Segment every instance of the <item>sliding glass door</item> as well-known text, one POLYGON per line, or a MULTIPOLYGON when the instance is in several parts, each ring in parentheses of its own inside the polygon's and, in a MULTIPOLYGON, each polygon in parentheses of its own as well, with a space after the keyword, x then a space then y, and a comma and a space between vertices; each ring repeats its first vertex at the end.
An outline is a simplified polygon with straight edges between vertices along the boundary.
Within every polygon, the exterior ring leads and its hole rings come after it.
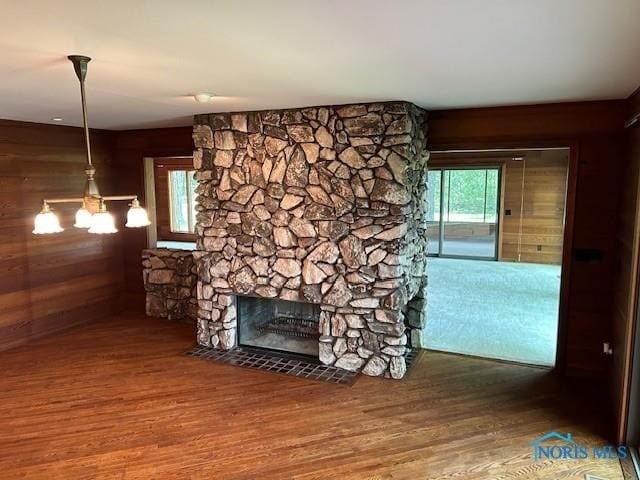
POLYGON ((500 167, 472 168, 436 168, 430 170, 428 179, 429 199, 427 232, 429 241, 429 254, 439 256, 490 259, 497 259, 499 197, 500 167))

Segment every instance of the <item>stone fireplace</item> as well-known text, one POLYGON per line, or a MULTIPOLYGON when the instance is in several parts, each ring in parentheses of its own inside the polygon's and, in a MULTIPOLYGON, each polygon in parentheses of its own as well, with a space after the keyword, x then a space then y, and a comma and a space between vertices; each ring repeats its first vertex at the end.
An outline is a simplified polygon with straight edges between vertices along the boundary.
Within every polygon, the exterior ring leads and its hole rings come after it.
POLYGON ((408 102, 392 102, 239 113, 199 115, 194 118, 194 163, 197 181, 197 250, 193 253, 197 269, 197 343, 217 349, 234 349, 239 342, 317 356, 322 363, 375 376, 402 377, 406 370, 404 356, 407 346, 420 347, 425 320, 426 256, 426 190, 427 186, 426 113, 408 102))

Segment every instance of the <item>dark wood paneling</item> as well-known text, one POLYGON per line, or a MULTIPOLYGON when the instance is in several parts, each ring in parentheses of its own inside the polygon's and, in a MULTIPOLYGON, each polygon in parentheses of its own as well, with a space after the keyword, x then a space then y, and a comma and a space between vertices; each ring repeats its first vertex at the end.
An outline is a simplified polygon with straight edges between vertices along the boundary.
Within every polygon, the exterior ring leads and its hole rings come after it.
MULTIPOLYGON (((115 153, 114 164, 118 173, 118 183, 115 188, 123 193, 129 191, 144 192, 144 173, 143 158, 148 157, 168 157, 193 156, 192 127, 180 127, 176 128, 136 130, 114 132, 115 138, 115 153)), ((142 279, 141 250, 147 247, 147 237, 144 229, 131 229, 123 234, 125 245, 125 273, 127 292, 133 294, 142 294, 144 291, 142 279)), ((136 301, 141 297, 137 296, 136 301)))
POLYGON ((527 146, 543 147, 548 146, 565 146, 578 138, 583 138, 592 136, 601 137, 607 133, 621 135, 622 129, 620 122, 624 122, 626 107, 624 99, 614 101, 584 102, 505 107, 464 109, 432 111, 429 117, 429 138, 431 147, 438 150, 458 149, 511 148, 521 148, 524 141, 527 146))
POLYGON ((193 345, 193 327, 127 313, 91 326, 85 326, 0 355, 5 372, 0 378, 0 461, 3 479, 125 479, 394 480, 582 479, 587 472, 607 479, 622 479, 618 461, 606 459, 533 461, 530 441, 550 431, 570 432, 579 444, 601 446, 607 443, 607 425, 601 410, 602 390, 591 382, 560 379, 543 369, 424 351, 401 382, 360 376, 352 387, 313 381, 191 358, 182 353, 193 345))
MULTIPOLYGON (((0 121, 0 244, 0 349, 5 349, 77 323, 94 320, 118 309, 124 286, 121 240, 119 236, 98 236, 73 228, 74 215, 79 205, 63 204, 54 206, 66 231, 55 235, 38 236, 31 233, 34 218, 40 208, 43 197, 80 195, 84 186, 84 167, 86 162, 82 129, 7 121, 0 121)), ((112 181, 112 133, 92 130, 93 157, 97 170, 97 180, 104 194, 110 192, 112 181)), ((121 216, 118 224, 124 224, 121 216)))
POLYGON ((434 150, 497 149, 553 147, 571 147, 567 196, 567 226, 564 237, 563 268, 558 355, 558 369, 571 375, 604 376, 609 364, 602 352, 602 342, 611 340, 611 317, 616 247, 615 233, 617 226, 618 188, 622 173, 623 126, 626 110, 625 101, 605 101, 563 104, 436 111, 430 115, 429 130, 430 148, 434 150), (577 248, 594 249, 602 252, 602 261, 591 263, 574 261, 573 251, 577 248))
MULTIPOLYGON (((619 190, 620 194, 620 207, 618 211, 618 225, 616 241, 618 255, 615 270, 616 277, 613 316, 613 355, 612 396, 616 409, 619 432, 618 441, 625 442, 626 417, 628 413, 629 381, 635 321, 637 309, 638 268, 640 236, 640 128, 637 126, 626 131, 626 145, 624 159, 624 170, 619 190)), ((640 90, 628 99, 628 118, 640 111, 640 90)))

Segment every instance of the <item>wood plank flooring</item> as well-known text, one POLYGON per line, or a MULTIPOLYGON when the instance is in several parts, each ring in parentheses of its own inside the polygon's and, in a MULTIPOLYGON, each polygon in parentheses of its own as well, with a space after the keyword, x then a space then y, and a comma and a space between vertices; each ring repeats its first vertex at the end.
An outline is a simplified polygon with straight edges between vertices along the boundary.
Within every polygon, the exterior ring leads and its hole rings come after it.
POLYGON ((590 390, 539 369, 423 351, 405 380, 399 382, 361 376, 353 386, 332 385, 219 364, 182 355, 194 342, 193 327, 127 313, 45 338, 0 354, 0 477, 4 479, 202 479, 233 480, 408 479, 412 480, 461 479, 583 479, 586 472, 615 480, 623 478, 618 461, 533 461, 528 443, 548 431, 570 432, 580 444, 606 443, 601 435, 604 420, 590 390))

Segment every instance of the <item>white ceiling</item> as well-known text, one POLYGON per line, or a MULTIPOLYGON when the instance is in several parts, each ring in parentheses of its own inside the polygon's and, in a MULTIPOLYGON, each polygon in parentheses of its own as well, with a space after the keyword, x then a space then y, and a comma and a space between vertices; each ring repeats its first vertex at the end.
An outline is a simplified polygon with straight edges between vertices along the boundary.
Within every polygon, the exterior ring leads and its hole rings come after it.
POLYGON ((628 97, 640 84, 640 0, 124 0, 2 0, 0 7, 0 118, 49 123, 54 116, 64 117, 63 124, 81 125, 78 83, 66 55, 78 53, 92 56, 87 81, 90 126, 117 129, 187 125, 193 113, 264 109, 381 100, 407 100, 429 109, 617 98, 628 97), (211 91, 218 95, 212 104, 197 104, 189 95, 201 91, 211 91))

